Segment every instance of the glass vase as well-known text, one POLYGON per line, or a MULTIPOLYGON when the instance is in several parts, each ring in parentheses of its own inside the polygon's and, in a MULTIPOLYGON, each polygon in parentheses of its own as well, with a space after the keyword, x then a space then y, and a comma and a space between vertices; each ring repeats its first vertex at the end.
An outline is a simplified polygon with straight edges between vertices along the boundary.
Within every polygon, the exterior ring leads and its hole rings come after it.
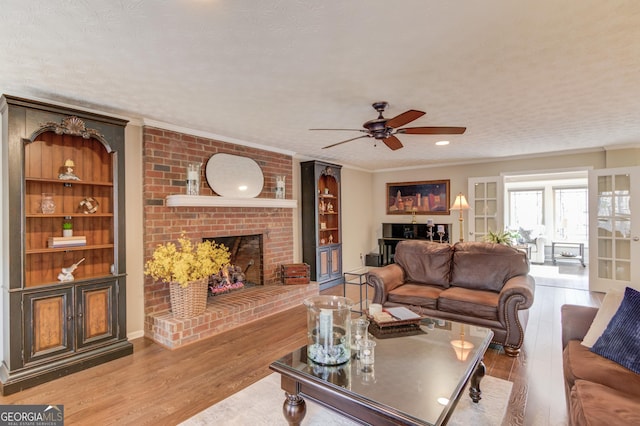
POLYGON ((51 193, 42 193, 41 204, 41 212, 44 214, 54 214, 56 206, 53 198, 53 194, 51 193))
POLYGON ((308 298, 304 301, 307 311, 308 334, 307 351, 308 358, 318 364, 325 365, 339 365, 349 361, 351 354, 351 309, 353 302, 349 299, 344 297, 323 295, 308 298))
POLYGON ((187 195, 199 195, 200 191, 200 175, 201 163, 190 163, 187 167, 187 174, 186 185, 187 195))

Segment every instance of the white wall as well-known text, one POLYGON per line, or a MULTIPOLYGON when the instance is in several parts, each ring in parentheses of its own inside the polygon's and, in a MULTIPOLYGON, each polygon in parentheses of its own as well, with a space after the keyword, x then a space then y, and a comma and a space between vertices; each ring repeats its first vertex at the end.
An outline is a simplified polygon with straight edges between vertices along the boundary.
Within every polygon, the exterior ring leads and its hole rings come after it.
POLYGON ((342 223, 343 271, 350 271, 364 265, 364 256, 371 251, 378 252, 377 243, 374 250, 370 245, 370 235, 377 225, 373 220, 372 210, 373 206, 373 196, 372 191, 373 177, 371 173, 343 167, 342 172, 342 223))
POLYGON ((143 226, 143 189, 142 126, 129 123, 125 130, 125 196, 126 208, 125 215, 126 237, 127 295, 127 334, 130 339, 144 336, 144 278, 143 271, 144 267, 143 226))

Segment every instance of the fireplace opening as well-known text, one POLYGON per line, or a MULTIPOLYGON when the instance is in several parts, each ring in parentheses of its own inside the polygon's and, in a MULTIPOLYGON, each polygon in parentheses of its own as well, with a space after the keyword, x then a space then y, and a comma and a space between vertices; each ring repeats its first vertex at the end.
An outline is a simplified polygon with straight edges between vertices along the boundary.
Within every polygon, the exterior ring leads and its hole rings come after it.
POLYGON ((252 285, 263 285, 263 236, 259 234, 234 236, 218 237, 211 237, 203 238, 203 241, 215 241, 215 243, 224 245, 229 249, 230 255, 230 263, 240 270, 244 274, 245 280, 245 284, 252 285))

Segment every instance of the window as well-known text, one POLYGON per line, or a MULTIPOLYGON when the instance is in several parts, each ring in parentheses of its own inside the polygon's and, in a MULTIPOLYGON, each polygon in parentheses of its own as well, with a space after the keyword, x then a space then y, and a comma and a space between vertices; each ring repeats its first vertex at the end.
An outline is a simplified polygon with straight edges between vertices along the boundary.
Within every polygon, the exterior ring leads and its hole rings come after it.
POLYGON ((527 190, 509 190, 509 227, 516 230, 520 228, 530 230, 544 224, 544 189, 529 189, 527 190))
POLYGON ((580 187, 576 188, 554 188, 554 238, 560 240, 575 242, 582 242, 586 243, 588 239, 588 194, 587 187, 580 187))

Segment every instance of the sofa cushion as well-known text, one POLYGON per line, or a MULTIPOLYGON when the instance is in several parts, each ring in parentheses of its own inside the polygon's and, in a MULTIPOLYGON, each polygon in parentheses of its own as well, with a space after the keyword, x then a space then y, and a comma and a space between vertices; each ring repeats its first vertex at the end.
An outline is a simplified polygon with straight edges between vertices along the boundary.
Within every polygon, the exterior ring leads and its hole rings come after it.
POLYGON ((483 319, 498 320, 498 314, 499 294, 491 291, 473 290, 460 287, 450 287, 440 293, 438 301, 438 310, 445 312, 455 313, 483 319))
POLYGON ((640 400, 631 396, 625 392, 613 389, 600 384, 582 380, 577 380, 571 391, 570 398, 570 408, 571 424, 578 425, 636 425, 640 424, 640 400))
POLYGON ((622 301, 625 292, 616 289, 610 291, 606 294, 598 311, 589 329, 582 340, 582 345, 589 347, 592 347, 602 334, 611 320, 613 316, 617 311, 622 301))
POLYGON ((389 302, 398 303, 414 306, 419 306, 435 310, 437 307, 437 301, 439 296, 443 289, 439 287, 416 283, 407 283, 390 291, 387 299, 389 302))
POLYGON ((526 275, 529 271, 529 264, 525 253, 512 247, 494 243, 474 242, 458 242, 454 246, 451 286, 499 292, 509 278, 519 275, 526 275))
POLYGON ((571 389, 577 380, 586 380, 601 384, 611 388, 616 389, 639 398, 640 398, 640 375, 634 373, 614 362, 590 351, 590 349, 580 344, 579 340, 570 340, 563 353, 563 366, 565 379, 571 389))
POLYGON ((630 287, 626 287, 624 297, 618 309, 607 326, 601 337, 596 341, 591 350, 595 353, 616 362, 634 372, 640 375, 640 292, 630 287))
POLYGON ((402 267, 405 272, 407 281, 432 285, 437 285, 445 288, 449 287, 451 264, 453 249, 449 244, 443 244, 427 241, 406 240, 401 242, 396 246, 395 255, 395 263, 402 267))

